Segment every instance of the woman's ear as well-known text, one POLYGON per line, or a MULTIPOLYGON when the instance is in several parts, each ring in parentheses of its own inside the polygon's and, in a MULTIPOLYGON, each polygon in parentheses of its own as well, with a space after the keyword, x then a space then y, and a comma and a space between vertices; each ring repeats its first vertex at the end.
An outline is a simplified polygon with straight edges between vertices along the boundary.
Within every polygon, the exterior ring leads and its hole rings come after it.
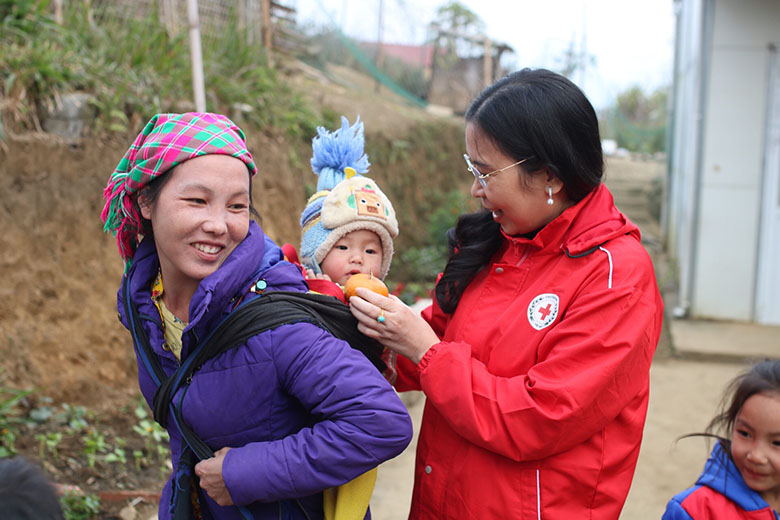
POLYGON ((548 167, 544 167, 545 175, 546 186, 548 186, 552 189, 552 193, 556 194, 563 189, 564 185, 560 178, 555 175, 548 167))
POLYGON ((148 198, 147 189, 143 188, 138 194, 137 199, 138 205, 141 215, 144 219, 151 220, 151 215, 152 211, 151 204, 148 198))

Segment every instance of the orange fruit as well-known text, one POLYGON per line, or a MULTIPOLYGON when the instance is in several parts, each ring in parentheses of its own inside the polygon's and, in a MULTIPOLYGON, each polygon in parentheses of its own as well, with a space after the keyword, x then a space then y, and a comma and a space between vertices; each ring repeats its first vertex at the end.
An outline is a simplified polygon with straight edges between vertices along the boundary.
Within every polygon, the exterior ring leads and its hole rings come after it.
POLYGON ((356 289, 359 287, 364 287, 384 296, 388 297, 389 293, 387 286, 380 279, 375 277, 371 274, 358 273, 351 276, 347 281, 345 287, 345 295, 347 299, 356 295, 356 289))

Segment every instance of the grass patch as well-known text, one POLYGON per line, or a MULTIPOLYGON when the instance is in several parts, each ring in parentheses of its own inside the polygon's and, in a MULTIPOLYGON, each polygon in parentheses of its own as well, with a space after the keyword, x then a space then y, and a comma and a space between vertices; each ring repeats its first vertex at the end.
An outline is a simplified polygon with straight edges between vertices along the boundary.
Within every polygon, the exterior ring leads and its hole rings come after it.
MULTIPOLYGON (((83 2, 65 3, 65 19, 62 26, 52 22, 48 0, 0 0, 0 96, 5 100, 0 106, 6 130, 23 131, 40 130, 46 113, 58 105, 62 95, 69 92, 85 92, 91 95, 94 120, 92 131, 97 134, 133 132, 155 113, 193 111, 189 47, 187 33, 169 34, 155 12, 144 18, 105 15, 94 22, 83 2)), ((261 47, 249 44, 232 31, 223 31, 204 40, 203 55, 208 110, 242 119, 267 131, 280 131, 295 139, 310 139, 324 119, 301 96, 293 92, 269 65, 261 47)))

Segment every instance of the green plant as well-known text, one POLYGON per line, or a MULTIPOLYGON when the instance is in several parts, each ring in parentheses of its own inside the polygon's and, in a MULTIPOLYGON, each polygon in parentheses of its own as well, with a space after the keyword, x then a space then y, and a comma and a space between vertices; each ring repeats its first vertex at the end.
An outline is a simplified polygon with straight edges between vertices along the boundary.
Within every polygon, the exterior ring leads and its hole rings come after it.
MULTIPOLYGON (((411 246, 400 252, 400 262, 393 265, 393 276, 411 282, 419 282, 432 287, 438 273, 442 271, 448 258, 447 231, 455 225, 460 214, 467 210, 465 195, 457 190, 452 190, 443 193, 434 191, 430 193, 428 210, 420 213, 428 215, 426 230, 425 245, 417 245, 411 246)), ((420 291, 413 291, 413 295, 406 295, 406 299, 419 297, 420 291)))
POLYGON ((16 454, 15 443, 17 436, 15 430, 5 428, 0 431, 0 458, 10 457, 16 454))
POLYGON ((126 452, 124 448, 118 446, 113 448, 110 452, 106 454, 104 460, 109 463, 117 462, 124 466, 127 462, 126 452))
POLYGON ((134 411, 134 413, 139 420, 138 424, 133 425, 133 430, 144 439, 144 450, 134 450, 133 457, 137 467, 150 465, 155 455, 163 467, 161 467, 161 472, 166 471, 164 465, 169 458, 170 452, 167 444, 169 439, 168 432, 157 423, 150 418, 147 406, 143 399, 140 399, 134 411))
POLYGON ((51 27, 53 25, 53 21, 49 15, 50 11, 49 0, 0 0, 0 22, 4 30, 16 30, 22 33, 33 34, 38 31, 51 27))
POLYGON ((618 95, 616 103, 611 107, 605 110, 600 114, 602 133, 605 137, 615 139, 619 147, 636 152, 653 154, 665 150, 667 108, 669 91, 668 87, 661 87, 650 93, 646 93, 638 86, 633 86, 618 95))
POLYGON ((0 96, 6 97, 8 110, 15 119, 35 128, 41 128, 37 113, 39 106, 52 106, 65 85, 78 84, 81 71, 78 62, 74 62, 74 51, 67 45, 68 34, 49 17, 48 0, 3 0, 0 4, 0 96))
POLYGON ((42 424, 48 421, 54 414, 55 410, 55 406, 53 406, 53 399, 47 396, 38 396, 36 400, 36 406, 29 412, 28 417, 37 424, 42 424))
POLYGON ((134 462, 134 466, 136 470, 139 470, 146 465, 147 460, 145 455, 142 450, 132 450, 132 454, 134 462))
POLYGON ((63 516, 65 520, 88 520, 95 517, 100 511, 100 500, 97 495, 84 493, 76 489, 68 489, 60 496, 60 501, 63 511, 63 516))
POLYGON ((58 447, 63 438, 63 434, 60 432, 50 432, 46 434, 36 434, 35 439, 39 441, 39 453, 42 460, 45 460, 45 454, 47 453, 57 459, 58 457, 58 447))
POLYGON ((93 430, 89 430, 84 440, 84 452, 87 458, 88 464, 90 468, 94 467, 98 454, 107 451, 108 446, 105 440, 105 436, 94 428, 93 430))
POLYGON ((66 26, 79 48, 86 50, 78 54, 77 58, 84 69, 86 81, 83 88, 94 95, 93 105, 96 112, 96 127, 97 131, 124 132, 130 129, 131 116, 135 115, 144 120, 154 113, 174 110, 174 105, 181 99, 191 96, 190 64, 186 35, 171 36, 155 16, 138 19, 123 19, 115 17, 106 17, 97 25, 91 25, 83 8, 70 9, 66 26))
POLYGON ((105 462, 110 463, 118 463, 124 466, 127 464, 127 458, 125 448, 127 441, 120 437, 114 437, 114 447, 106 454, 104 458, 105 462))
POLYGON ((139 420, 138 425, 133 425, 133 430, 141 436, 152 440, 157 443, 163 442, 167 442, 169 438, 168 432, 153 420, 149 418, 149 413, 145 403, 139 400, 139 404, 135 408, 134 413, 139 420))
MULTIPOLYGON (((7 0, 0 0, 0 16, 4 17, 0 37, 0 96, 7 99, 8 113, 14 114, 13 121, 22 128, 41 129, 40 108, 54 107, 63 93, 70 91, 83 91, 91 94, 95 132, 128 132, 157 112, 191 110, 191 69, 186 31, 171 35, 155 15, 139 19, 132 16, 107 15, 92 21, 87 4, 80 2, 70 2, 65 5, 65 20, 62 26, 53 23, 47 15, 44 0, 19 0, 7 8, 7 0)), ((303 97, 291 90, 268 64, 261 47, 247 43, 245 39, 235 37, 234 31, 226 30, 207 38, 204 47, 204 63, 209 109, 232 115, 237 105, 249 107, 242 117, 258 127, 281 129, 294 139, 309 139, 322 117, 312 109, 303 97)), ((232 26, 239 25, 233 16, 232 26)))
POLYGON ((74 406, 67 403, 62 403, 62 411, 55 415, 57 422, 61 424, 66 424, 69 429, 76 432, 87 429, 89 425, 87 420, 90 420, 94 418, 94 413, 83 406, 74 406))
MULTIPOLYGON (((280 81, 275 70, 269 66, 265 53, 256 46, 250 44, 243 38, 222 35, 210 39, 204 50, 204 70, 210 103, 226 114, 239 104, 245 105, 246 109, 242 111, 240 117, 261 128, 277 128, 285 131, 292 139, 309 139, 315 132, 320 119, 303 98, 280 81)), ((232 12, 228 24, 236 25, 235 14, 232 12)))
POLYGON ((18 408, 19 403, 32 393, 32 390, 21 390, 0 386, 0 458, 12 456, 17 453, 15 443, 17 437, 19 433, 19 425, 25 421, 20 415, 18 408))
POLYGON ((160 475, 163 476, 172 469, 170 465, 170 450, 167 445, 159 444, 156 447, 157 456, 160 463, 160 475))
POLYGON ((432 285, 436 278, 437 274, 443 270, 446 260, 445 253, 447 252, 438 246, 413 247, 408 248, 400 254, 403 267, 403 275, 401 278, 412 281, 425 282, 432 285))

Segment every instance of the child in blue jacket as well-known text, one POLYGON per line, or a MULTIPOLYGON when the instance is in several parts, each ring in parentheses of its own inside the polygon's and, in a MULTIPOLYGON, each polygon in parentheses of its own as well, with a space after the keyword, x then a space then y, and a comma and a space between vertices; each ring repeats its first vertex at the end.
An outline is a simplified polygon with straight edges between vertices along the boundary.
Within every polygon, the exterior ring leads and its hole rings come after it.
POLYGON ((701 475, 694 486, 678 494, 669 501, 663 520, 702 520, 713 519, 778 520, 780 507, 780 360, 766 360, 756 364, 729 384, 723 402, 724 408, 711 422, 704 434, 718 439, 701 475), (727 437, 721 437, 714 432, 725 431, 727 437))

